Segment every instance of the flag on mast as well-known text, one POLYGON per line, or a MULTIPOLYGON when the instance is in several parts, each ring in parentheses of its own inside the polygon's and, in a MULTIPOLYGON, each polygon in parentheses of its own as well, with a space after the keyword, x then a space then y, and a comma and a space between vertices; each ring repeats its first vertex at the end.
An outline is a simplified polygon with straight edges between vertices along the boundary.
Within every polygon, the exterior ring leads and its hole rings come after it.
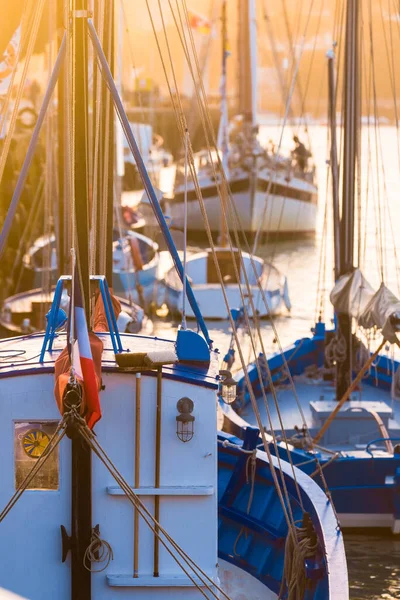
POLYGON ((73 306, 74 314, 70 309, 70 326, 73 320, 73 332, 72 339, 69 340, 69 347, 71 364, 78 379, 82 381, 84 390, 85 404, 85 416, 88 426, 92 429, 95 424, 101 417, 101 409, 99 395, 99 384, 93 359, 88 327, 85 312, 82 293, 77 268, 75 268, 72 294, 74 299, 69 306, 73 306))
POLYGON ((197 32, 203 35, 210 35, 212 32, 212 22, 205 17, 197 13, 192 10, 188 9, 188 17, 189 25, 192 30, 197 32))

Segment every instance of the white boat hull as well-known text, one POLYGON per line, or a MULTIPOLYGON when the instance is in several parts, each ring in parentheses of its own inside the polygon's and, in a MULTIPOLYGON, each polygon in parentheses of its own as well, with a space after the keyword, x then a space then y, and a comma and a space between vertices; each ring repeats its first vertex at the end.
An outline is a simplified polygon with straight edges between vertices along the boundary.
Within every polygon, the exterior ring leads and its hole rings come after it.
MULTIPOLYGON (((220 285, 205 284, 192 286, 193 291, 202 314, 204 318, 209 319, 223 320, 228 318, 228 314, 224 297, 220 285)), ((253 302, 260 318, 264 318, 280 313, 283 305, 282 297, 280 293, 272 293, 265 290, 265 295, 269 306, 268 310, 262 297, 262 295, 258 286, 252 286, 253 302)), ((241 293, 238 285, 227 285, 225 289, 230 308, 239 308, 243 305, 241 293)), ((174 308, 176 312, 180 313, 182 309, 182 292, 172 294, 170 290, 166 291, 166 304, 174 308)), ((187 301, 186 306, 186 316, 189 318, 196 318, 189 303, 187 301)), ((252 311, 249 306, 248 311, 249 316, 252 316, 252 311)))
MULTIPOLYGON (((191 254, 187 261, 187 275, 190 279, 193 292, 203 317, 207 319, 228 319, 228 309, 239 309, 245 305, 249 315, 253 316, 252 304, 257 315, 262 318, 279 314, 284 304, 289 311, 291 306, 288 292, 286 278, 275 268, 256 255, 252 257, 247 253, 242 251, 241 260, 238 249, 222 248, 214 248, 226 294, 226 301, 219 280, 219 275, 215 269, 213 251, 209 249, 191 254), (236 260, 236 268, 240 275, 240 286, 236 281, 236 272, 233 265, 236 260), (248 297, 247 280, 252 298, 252 303, 248 297), (243 268, 247 271, 244 278, 243 268)), ((173 267, 166 273, 164 281, 165 289, 165 302, 172 314, 182 314, 183 306, 183 290, 182 285, 173 267)), ((185 311, 187 318, 195 318, 191 305, 186 301, 185 311)))
MULTIPOLYGON (((285 191, 287 195, 279 193, 270 193, 267 198, 268 180, 260 177, 257 181, 257 190, 252 197, 249 180, 239 179, 230 181, 232 197, 240 223, 241 227, 245 232, 256 233, 262 222, 261 233, 280 234, 312 235, 315 233, 317 210, 317 188, 312 184, 299 179, 295 179, 292 186, 282 182, 273 184, 272 188, 276 192, 285 191)), ((206 181, 202 187, 202 194, 210 227, 213 232, 219 231, 221 224, 221 202, 215 186, 210 187, 206 181)), ((199 202, 193 190, 189 190, 188 197, 188 227, 190 231, 204 232, 204 224, 199 202)), ((170 208, 172 219, 172 227, 183 228, 183 210, 182 193, 176 193, 175 199, 171 204, 170 208)))

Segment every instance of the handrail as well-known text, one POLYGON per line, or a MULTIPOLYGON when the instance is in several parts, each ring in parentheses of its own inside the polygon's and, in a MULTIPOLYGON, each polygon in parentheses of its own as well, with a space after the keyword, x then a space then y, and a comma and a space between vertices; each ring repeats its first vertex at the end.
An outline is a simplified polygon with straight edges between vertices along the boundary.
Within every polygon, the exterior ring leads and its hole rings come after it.
POLYGON ((369 442, 364 450, 368 453, 374 458, 372 451, 369 450, 369 447, 373 444, 377 442, 383 441, 387 442, 386 441, 394 442, 392 441, 400 441, 400 438, 393 438, 390 437, 386 438, 378 438, 369 442))

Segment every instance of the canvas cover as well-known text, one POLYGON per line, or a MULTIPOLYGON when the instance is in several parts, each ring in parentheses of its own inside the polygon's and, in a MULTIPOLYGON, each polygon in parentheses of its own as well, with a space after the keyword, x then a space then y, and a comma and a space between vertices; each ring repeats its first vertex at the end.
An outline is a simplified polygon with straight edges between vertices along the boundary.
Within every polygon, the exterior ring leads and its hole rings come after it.
POLYGON ((398 326, 396 321, 400 321, 400 300, 382 283, 379 289, 375 292, 372 287, 365 278, 359 269, 356 270, 339 278, 331 293, 330 298, 333 305, 337 313, 348 314, 357 320, 358 324, 366 329, 370 329, 376 327, 382 331, 382 335, 391 343, 397 343, 396 333, 398 326))
POLYGON ((363 327, 367 329, 374 327, 381 329, 383 337, 391 343, 397 343, 396 332, 398 328, 396 324, 397 319, 396 314, 400 317, 400 300, 382 283, 380 287, 370 300, 360 317, 358 322, 363 327))
POLYGON ((341 313, 348 314, 358 320, 368 304, 373 297, 375 292, 373 288, 365 278, 358 268, 351 273, 341 276, 336 283, 330 295, 330 299, 337 313, 341 313))

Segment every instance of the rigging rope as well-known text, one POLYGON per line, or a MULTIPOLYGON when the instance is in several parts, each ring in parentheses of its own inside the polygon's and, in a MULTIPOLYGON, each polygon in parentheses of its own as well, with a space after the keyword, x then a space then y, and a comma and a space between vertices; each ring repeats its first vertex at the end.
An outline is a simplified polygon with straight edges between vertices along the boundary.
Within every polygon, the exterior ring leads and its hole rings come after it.
MULTIPOLYGON (((229 310, 229 303, 227 299, 225 287, 217 258, 209 224, 202 196, 194 166, 193 152, 190 146, 190 163, 193 181, 194 181, 206 230, 207 235, 210 246, 213 252, 214 263, 229 316, 231 323, 232 330, 235 336, 236 345, 237 345, 245 375, 248 378, 247 370, 234 322, 229 310)), ((253 407, 264 444, 266 452, 270 460, 270 466, 272 471, 272 475, 281 501, 283 511, 289 527, 291 527, 293 522, 293 517, 291 510, 284 478, 282 476, 282 485, 284 493, 287 499, 287 507, 285 504, 280 486, 275 472, 272 468, 272 463, 271 456, 255 397, 250 388, 250 394, 252 401, 253 407)), ((233 263, 237 282, 239 282, 239 289, 241 293, 243 305, 246 305, 240 283, 240 279, 235 259, 233 263)), ((186 24, 188 25, 189 21, 185 2, 183 2, 183 9, 185 13, 186 24)), ((195 49, 193 39, 190 39, 192 46, 193 54, 196 60, 195 49)), ((188 51, 185 52, 192 75, 194 77, 192 68, 188 58, 188 51)), ((201 101, 199 101, 200 108, 207 114, 201 101)), ((183 118, 183 113, 177 115, 178 122, 183 118)), ((205 95, 204 88, 200 79, 199 83, 203 93, 205 95)), ((206 127, 204 127, 208 145, 210 149, 206 127)), ((164 35, 166 38, 167 48, 169 48, 165 28, 164 35)), ((162 20, 164 22, 163 16, 160 3, 159 4, 162 20)), ((228 236, 230 247, 232 253, 232 248, 230 236, 228 236)), ((173 64, 171 59, 171 66, 173 77, 174 75, 173 64)), ((246 285, 249 290, 248 281, 246 277, 246 285)), ((181 32, 184 36, 183 26, 181 32)), ((245 269, 242 273, 246 276, 245 269)), ((189 27, 189 37, 191 32, 189 27)), ((180 101, 178 94, 178 104, 180 101)), ((171 12, 172 7, 170 3, 171 12)), ((215 179, 217 180, 215 172, 215 179)))
MULTIPOLYGON (((226 298, 224 285, 216 258, 215 253, 215 249, 208 223, 207 217, 202 199, 201 192, 199 188, 193 163, 191 166, 193 181, 194 179, 197 195, 199 200, 202 213, 210 246, 212 248, 214 255, 214 261, 216 268, 217 274, 219 278, 222 290, 228 310, 229 308, 226 298)), ((259 426, 265 445, 267 446, 266 440, 263 434, 263 430, 258 411, 255 398, 252 392, 251 386, 250 386, 245 362, 241 353, 240 345, 237 337, 237 333, 232 321, 231 321, 231 325, 236 344, 241 355, 240 357, 245 376, 246 382, 249 389, 250 396, 254 411, 259 422, 259 426)), ((209 117, 209 113, 204 108, 199 100, 200 107, 205 111, 205 117, 202 113, 203 125, 209 149, 210 147, 207 131, 204 120, 209 117)), ((161 60, 168 85, 170 88, 164 62, 161 54, 161 60)), ((268 306, 264 292, 260 285, 260 290, 263 296, 263 300, 267 306, 268 306)), ((153 23, 153 29, 158 47, 159 47, 159 42, 153 23)), ((182 115, 177 113, 178 126, 181 123, 182 115)), ((172 102, 176 111, 176 99, 172 94, 172 102)), ((201 80, 198 82, 205 97, 204 90, 201 80)), ((294 391, 295 396, 298 402, 297 395, 295 391, 292 378, 290 378, 294 391)), ((327 494, 329 495, 329 491, 326 485, 324 478, 322 477, 327 494)), ((299 409, 305 422, 301 407, 299 404, 299 409)), ((254 272, 257 273, 253 261, 252 261, 254 272)), ((268 446, 265 450, 270 457, 268 446)), ((240 281, 236 268, 236 278, 240 281)), ((174 74, 173 65, 171 65, 173 76, 174 74)), ((150 19, 152 20, 151 12, 149 10, 150 19)), ((222 170, 222 177, 224 180, 224 174, 222 170)), ((248 280, 246 279, 246 284, 248 288, 248 280)), ((194 45, 192 38, 190 42, 194 45)), ((238 250, 242 260, 241 252, 238 250)), ((213 162, 212 164, 213 169, 215 169, 213 162)), ((214 172, 214 177, 216 178, 215 170, 214 172)), ((284 512, 287 518, 286 512, 284 508, 284 512)), ((185 19, 188 21, 187 14, 185 19)), ((179 95, 177 101, 179 104, 179 95)), ((172 11, 171 3, 170 5, 171 11, 172 11)), ((194 53, 195 59, 197 55, 194 53)), ((212 129, 210 126, 210 130, 212 133, 212 129)), ((241 291, 241 287, 239 284, 239 288, 241 291)), ((185 56, 188 56, 187 51, 185 56)), ((189 35, 191 33, 189 28, 189 35)), ((215 145, 215 138, 214 140, 214 147, 215 145)), ((182 32, 183 30, 183 24, 182 26, 182 32)), ((218 179, 217 181, 217 187, 218 185, 218 179)), ((228 316, 231 319, 231 315, 228 316)))
POLYGON ((0 183, 1 183, 7 158, 14 133, 20 103, 24 89, 30 60, 33 53, 34 47, 36 41, 45 0, 37 0, 34 13, 33 21, 29 29, 29 36, 25 60, 21 77, 16 96, 11 118, 7 133, 4 140, 4 145, 0 157, 0 183))
MULTIPOLYGON (((297 395, 293 380, 290 373, 279 339, 278 333, 275 326, 273 319, 271 321, 275 335, 278 341, 285 365, 287 369, 291 385, 303 422, 303 426, 307 428, 306 420, 297 395)), ((207 216, 205 212, 204 204, 199 186, 197 186, 197 194, 200 203, 210 245, 214 253, 214 262, 216 262, 215 250, 208 222, 207 216)), ((233 229, 238 249, 246 285, 250 298, 251 294, 246 271, 244 267, 243 259, 240 248, 239 240, 236 227, 233 228, 233 229)), ((332 503, 331 496, 321 469, 321 480, 322 480, 325 492, 332 503)), ((234 218, 236 218, 236 224, 237 226, 237 213, 235 210, 235 205, 232 199, 231 195, 229 195, 230 201, 229 208, 234 214, 234 218)), ((245 306, 241 289, 239 275, 236 267, 236 263, 234 260, 234 266, 236 275, 236 279, 239 283, 239 288, 242 298, 243 306, 245 306)), ((239 347, 236 330, 232 325, 233 321, 229 311, 229 317, 231 320, 231 324, 232 330, 235 336, 236 345, 239 347)), ((264 291, 261 285, 259 283, 259 288, 266 307, 268 306, 264 291)), ((243 360, 243 356, 241 356, 242 367, 246 378, 248 379, 247 370, 243 360)), ((209 126, 213 140, 214 147, 216 147, 216 143, 213 134, 212 126, 209 119, 209 126)), ((255 274, 256 274, 256 269, 253 257, 251 256, 250 249, 247 250, 250 253, 252 266, 255 274)), ((205 100, 205 107, 207 108, 205 91, 200 79, 200 87, 202 90, 205 100)), ((260 341, 263 349, 263 342, 259 326, 257 329, 260 341)), ((205 133, 208 146, 210 149, 210 145, 206 130, 205 128, 205 133)), ((224 285, 222 279, 220 279, 221 287, 224 293, 224 285)), ((209 118, 209 111, 205 109, 205 115, 209 118)), ((248 248, 247 240, 245 236, 243 236, 245 244, 248 248)), ((224 179, 225 175, 223 169, 221 169, 222 178, 224 179)), ((256 323, 256 316, 253 309, 253 317, 256 323)), ((271 381, 271 387, 274 396, 274 387, 271 381)), ((253 404, 253 398, 250 390, 249 389, 250 396, 253 404)), ((231 240, 229 236, 229 242, 232 250, 231 240)), ((229 308, 225 296, 225 300, 228 310, 229 308)), ((214 179, 216 179, 216 174, 214 169, 214 179)), ((279 406, 276 407, 279 415, 279 406)), ((193 39, 191 39, 192 46, 194 44, 193 39)), ((264 400, 266 403, 265 395, 263 392, 264 400)), ((248 388, 249 387, 247 379, 246 383, 248 388)), ((259 369, 256 360, 257 370, 259 369)), ((275 397, 274 399, 277 405, 277 401, 275 397)), ((189 27, 189 36, 191 32, 189 27)), ((212 161, 212 166, 214 167, 214 163, 212 161)), ((255 409, 256 416, 258 419, 256 410, 255 409)), ((194 53, 195 59, 197 55, 194 53)), ((219 156, 217 153, 217 157, 219 160, 219 156)), ((260 382, 262 382, 262 378, 260 378, 260 382)), ((335 511, 333 504, 332 506, 334 511, 335 511)), ((187 26, 188 24, 188 17, 187 19, 187 26)), ((289 456, 289 463, 291 459, 289 456)))
POLYGON ((140 515, 152 531, 158 538, 160 542, 181 568, 183 571, 205 598, 207 598, 206 594, 172 551, 167 542, 171 545, 183 561, 201 581, 202 586, 206 588, 214 598, 219 599, 218 591, 226 600, 230 600, 229 596, 221 589, 217 583, 212 580, 196 563, 173 539, 150 512, 137 494, 136 495, 101 446, 93 432, 89 429, 85 421, 78 415, 76 415, 79 432, 92 450, 98 457, 124 492, 129 500, 138 511, 140 515), (211 588, 216 588, 216 592, 211 588))

